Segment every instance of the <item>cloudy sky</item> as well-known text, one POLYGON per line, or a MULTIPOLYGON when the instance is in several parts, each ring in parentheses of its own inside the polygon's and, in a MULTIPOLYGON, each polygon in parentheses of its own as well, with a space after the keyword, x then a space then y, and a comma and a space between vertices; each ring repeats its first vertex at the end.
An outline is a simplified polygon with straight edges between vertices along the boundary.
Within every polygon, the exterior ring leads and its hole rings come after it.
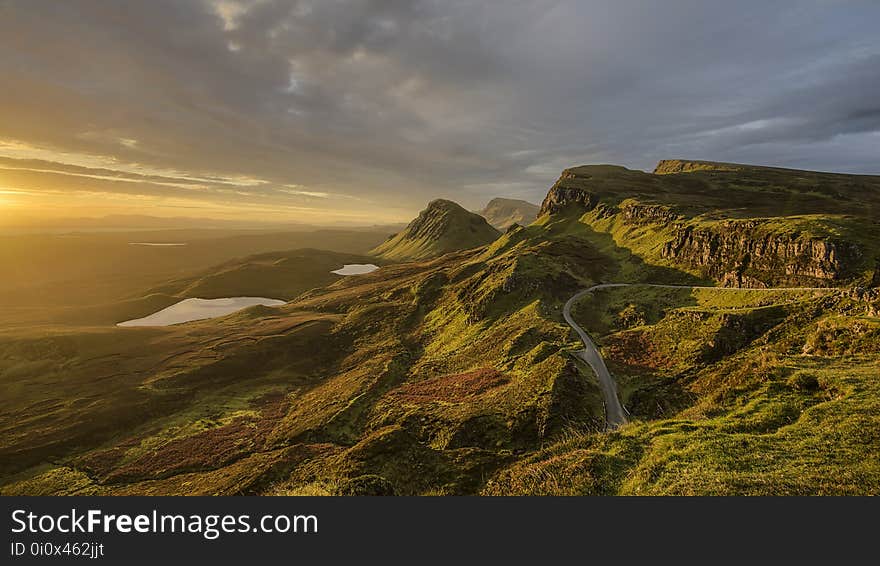
POLYGON ((564 167, 586 163, 613 163, 649 171, 660 158, 685 157, 859 173, 880 173, 880 2, 876 0, 713 1, 693 0, 466 1, 462 0, 155 0, 108 2, 104 0, 0 0, 0 215, 87 216, 122 213, 321 222, 379 222, 407 220, 430 199, 444 196, 474 209, 495 195, 539 200, 564 167))

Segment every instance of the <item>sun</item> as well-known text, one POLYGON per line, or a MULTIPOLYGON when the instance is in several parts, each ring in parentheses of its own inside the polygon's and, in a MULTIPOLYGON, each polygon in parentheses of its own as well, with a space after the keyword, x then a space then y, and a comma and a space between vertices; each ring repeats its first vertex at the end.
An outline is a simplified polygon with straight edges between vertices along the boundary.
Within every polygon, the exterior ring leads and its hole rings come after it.
POLYGON ((13 213, 17 212, 21 204, 20 199, 16 197, 22 195, 22 191, 4 188, 0 187, 0 222, 7 220, 9 220, 13 213))

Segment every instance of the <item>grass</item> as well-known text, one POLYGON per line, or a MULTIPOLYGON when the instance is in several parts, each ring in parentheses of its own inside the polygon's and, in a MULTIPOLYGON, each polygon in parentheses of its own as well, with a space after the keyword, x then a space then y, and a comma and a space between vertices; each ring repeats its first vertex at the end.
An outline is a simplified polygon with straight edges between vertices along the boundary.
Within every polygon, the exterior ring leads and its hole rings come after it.
MULTIPOLYGON (((561 317, 561 305, 578 290, 606 281, 709 284, 708 272, 663 254, 665 245, 685 224, 713 231, 748 214, 739 205, 749 205, 765 236, 851 237, 867 247, 874 230, 863 213, 855 221, 851 196, 841 195, 834 217, 814 218, 812 207, 848 186, 842 180, 810 175, 779 189, 780 174, 712 170, 660 177, 613 167, 579 168, 560 182, 596 191, 603 203, 593 211, 567 210, 505 233, 485 246, 405 263, 389 263, 370 275, 318 281, 343 254, 303 250, 244 258, 154 286, 155 294, 134 293, 147 307, 194 290, 264 295, 287 289, 291 304, 161 329, 119 329, 104 323, 74 326, 14 325, 0 331, 0 494, 478 494, 848 494, 878 492, 878 365, 880 334, 876 293, 853 288, 840 292, 777 292, 718 289, 614 288, 594 293, 575 306, 574 317, 597 339, 634 421, 618 430, 600 433, 604 408, 592 372, 570 354, 579 342, 561 317), (786 216, 772 216, 761 207, 786 195, 786 216)), ((860 195, 863 211, 874 206, 873 192, 860 195)), ((139 307, 135 301, 115 304, 116 314, 139 307)), ((865 193, 871 179, 848 182, 865 193)), ((783 261, 772 278, 789 278, 783 261)))
POLYGON ((375 248, 371 253, 375 256, 389 260, 402 261, 426 259, 454 251, 476 248, 489 243, 496 239, 500 233, 481 216, 466 210, 454 202, 443 200, 434 200, 403 231, 393 236, 375 248))
MULTIPOLYGON (((163 294, 169 297, 150 296, 149 289, 173 281, 182 282, 231 260, 272 251, 320 247, 328 256, 335 252, 361 257, 389 236, 384 230, 316 230, 293 232, 206 230, 162 230, 130 233, 117 232, 16 235, 0 235, 0 265, 5 266, 0 286, 0 328, 19 329, 26 326, 73 327, 113 323, 147 314, 174 302, 174 297, 186 288, 178 284, 163 294), (186 242, 186 246, 164 247, 134 246, 128 242, 186 242)), ((277 289, 267 286, 281 278, 271 273, 262 279, 262 287, 250 284, 249 291, 277 289)), ((316 281, 305 288, 331 283, 333 279, 316 281)), ((301 262, 300 267, 307 271, 308 265, 301 262)))
MULTIPOLYGON (((711 312, 716 304, 721 312, 775 308, 765 303, 779 300, 790 312, 750 344, 713 362, 696 359, 680 347, 670 355, 678 356, 671 377, 690 392, 689 402, 672 415, 644 417, 612 434, 576 435, 498 473, 483 490, 488 494, 761 495, 830 495, 875 494, 880 488, 879 385, 876 323, 863 317, 832 313, 853 311, 849 298, 816 298, 813 293, 773 293, 770 297, 747 291, 675 291, 678 299, 698 306, 674 307, 674 297, 658 289, 669 303, 664 317, 640 328, 652 341, 663 340, 669 329, 663 323, 679 309, 711 312), (816 350, 815 343, 825 344, 830 331, 834 346, 816 350)), ((592 300, 611 311, 638 298, 630 288, 610 290, 592 300)), ((606 325, 605 339, 630 330, 616 330, 612 317, 595 317, 606 325)), ((712 340, 712 333, 695 332, 695 340, 705 343, 712 340)), ((647 370, 630 377, 650 381, 656 377, 647 370)))
POLYGON ((345 277, 331 273, 346 264, 357 264, 374 263, 378 260, 367 256, 314 249, 298 249, 284 252, 271 252, 235 259, 188 278, 172 281, 150 291, 162 295, 171 295, 181 298, 218 298, 240 296, 264 296, 286 300, 290 300, 310 289, 328 285, 345 277))

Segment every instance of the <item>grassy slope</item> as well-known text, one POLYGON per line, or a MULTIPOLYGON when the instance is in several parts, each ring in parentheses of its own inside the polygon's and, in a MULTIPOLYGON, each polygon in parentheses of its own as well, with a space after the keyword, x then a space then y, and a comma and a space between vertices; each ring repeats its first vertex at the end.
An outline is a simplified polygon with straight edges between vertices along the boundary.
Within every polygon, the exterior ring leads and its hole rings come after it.
MULTIPOLYGON (((648 263, 676 268, 701 277, 705 276, 701 269, 663 256, 663 247, 675 234, 688 228, 718 233, 738 229, 744 237, 757 241, 776 236, 802 241, 822 239, 853 244, 858 248, 857 257, 850 260, 849 279, 869 281, 880 265, 880 177, 818 173, 769 168, 729 165, 736 170, 706 169, 688 173, 654 175, 614 166, 584 166, 566 170, 556 185, 561 187, 583 189, 598 196, 603 204, 582 216, 581 222, 595 232, 608 235, 616 246, 629 250, 648 263), (624 211, 650 207, 669 215, 653 220, 628 220, 624 211)), ((828 284, 806 277, 798 278, 747 269, 745 273, 761 279, 776 278, 771 284, 828 284)))
POLYGON ((311 247, 353 255, 363 254, 386 238, 388 232, 364 230, 325 230, 279 233, 251 231, 193 230, 167 230, 152 232, 0 236, 0 262, 5 268, 0 285, 0 328, 10 328, 36 324, 59 324, 66 325, 107 323, 145 315, 174 302, 172 295, 180 289, 150 297, 143 290, 168 281, 188 278, 213 266, 239 257, 271 251, 311 247), (165 247, 131 246, 128 242, 187 242, 187 246, 165 247))
MULTIPOLYGON (((10 410, 20 410, 6 422, 0 460, 20 463, 5 471, 3 493, 347 493, 367 488, 406 493, 843 493, 878 491, 876 422, 877 308, 851 298, 730 291, 632 293, 628 290, 609 291, 596 298, 596 309, 581 304, 575 313, 598 338, 637 421, 614 434, 598 433, 602 404, 591 375, 567 354, 577 343, 560 318, 560 305, 576 290, 602 281, 705 282, 663 261, 655 252, 665 239, 663 226, 633 225, 611 217, 573 211, 507 233, 485 248, 383 269, 308 292, 283 309, 253 309, 228 318, 159 331, 143 329, 100 330, 105 342, 132 340, 123 353, 125 379, 101 399, 88 397, 96 381, 113 379, 120 350, 82 342, 85 338, 40 335, 23 342, 9 336, 0 355, 0 378, 10 410), (65 402, 55 401, 52 420, 38 420, 62 376, 67 376, 65 402), (71 438, 65 422, 91 422, 99 430, 71 438), (119 404, 132 421, 117 423, 104 407, 119 404)), ((645 175, 609 167, 610 174, 631 177, 629 184, 608 180, 608 204, 620 204, 645 175)))
POLYGON ((264 296, 286 300, 292 299, 306 290, 331 284, 344 277, 331 272, 347 264, 375 263, 375 259, 367 256, 312 249, 298 249, 284 252, 271 252, 235 259, 188 278, 169 282, 153 289, 151 293, 171 295, 178 297, 216 298, 235 296, 264 296))
POLYGON ((637 420, 618 432, 606 435, 585 435, 564 441, 500 473, 486 488, 486 493, 619 494, 873 494, 880 488, 880 436, 878 365, 880 358, 880 318, 864 316, 865 305, 840 295, 805 293, 762 294, 748 291, 680 291, 624 289, 607 291, 579 306, 575 316, 598 337, 613 372, 623 381, 623 396, 637 420), (754 315, 770 309, 774 312, 760 324, 754 315), (657 398, 668 404, 655 415, 657 398), (725 326, 737 331, 725 335, 725 326))
MULTIPOLYGON (((121 370, 130 377, 105 395, 103 402, 60 403, 55 420, 38 423, 24 413, 17 415, 18 431, 0 450, 18 463, 9 480, 19 481, 8 492, 53 492, 73 477, 84 492, 186 493, 264 490, 268 481, 281 491, 375 472, 389 479, 399 493, 462 493, 478 491, 483 477, 543 442, 572 428, 596 429, 602 416, 597 388, 585 379, 565 350, 569 330, 554 319, 555 298, 594 281, 610 267, 596 250, 570 239, 526 238, 511 234, 493 250, 454 254, 429 262, 389 266, 373 274, 349 278, 308 293, 286 308, 240 314, 226 319, 129 334, 128 329, 100 330, 108 344, 131 338, 133 343, 115 354, 131 366, 121 370), (335 320, 317 339, 320 346, 299 345, 303 338, 288 331, 267 333, 292 318, 335 320), (261 464, 250 467, 254 476, 245 481, 231 469, 252 458, 285 470, 279 478, 270 479, 261 464), (106 427, 97 432, 79 431, 74 442, 62 423, 73 416, 106 427), (163 396, 152 384, 157 380, 176 392, 174 405, 157 410, 163 396), (305 377, 284 359, 298 357, 318 379, 305 377), (97 410, 106 403, 132 419, 120 424, 112 415, 97 410), (196 457, 186 456, 188 443, 201 446, 196 457), (325 354, 328 362, 319 363, 309 351, 325 354), (262 398, 269 392, 277 395, 272 404, 262 398), (301 463, 294 461, 302 451, 310 455, 301 463), (37 434, 54 440, 43 447, 37 434), (265 339, 253 328, 268 328, 265 339), (130 409, 135 400, 144 411, 130 409), (232 389, 215 381, 223 377, 232 389), (279 357, 281 347, 291 351, 279 357)), ((116 370, 112 359, 92 358, 93 345, 65 350, 36 368, 38 351, 60 336, 36 337, 0 355, 2 375, 11 408, 35 407, 65 374, 71 399, 92 390, 94 380, 109 379, 116 370)))
MULTIPOLYGON (((574 315, 598 340, 636 422, 615 433, 575 435, 499 472, 482 491, 488 494, 872 494, 880 490, 880 457, 877 369, 880 365, 880 304, 824 293, 767 293, 743 290, 707 291, 630 288, 603 291, 577 305, 574 315)), ((611 206, 660 203, 679 216, 678 223, 710 228, 743 217, 765 216, 763 232, 842 238, 856 243, 865 251, 863 281, 878 258, 876 214, 880 182, 874 178, 746 169, 733 173, 711 170, 661 179, 611 167, 587 167, 565 182, 598 193, 611 206)), ((660 250, 675 225, 630 223, 601 207, 559 227, 607 243, 603 251, 615 258, 630 252, 645 261, 620 270, 621 281, 660 281, 654 276, 645 279, 645 269, 679 267, 661 257, 660 250)))
POLYGON ((480 247, 496 239, 500 233, 487 223, 485 219, 479 215, 468 211, 453 202, 444 200, 435 200, 430 203, 426 209, 403 230, 372 250, 372 254, 385 259, 395 261, 419 260, 434 257, 450 252, 480 247))
MULTIPOLYGON (((174 304, 185 298, 217 298, 243 296, 263 296, 274 299, 289 300, 310 289, 328 285, 344 277, 331 272, 347 264, 384 263, 380 260, 368 256, 312 249, 299 249, 281 252, 271 252, 234 259, 187 277, 173 279, 153 288, 124 299, 81 306, 76 305, 45 307, 40 308, 41 316, 34 320, 41 322, 46 321, 66 326, 105 325, 145 316, 174 304)), ((26 313, 34 310, 25 308, 20 311, 26 313)))
POLYGON ((849 215, 877 219, 880 208, 880 176, 823 173, 743 165, 715 164, 715 168, 710 167, 692 172, 673 174, 651 174, 610 165, 595 165, 575 167, 565 171, 560 181, 565 186, 583 188, 600 196, 604 202, 616 205, 628 198, 635 198, 642 202, 667 206, 689 217, 708 213, 716 217, 737 218, 792 216, 811 214, 849 215))

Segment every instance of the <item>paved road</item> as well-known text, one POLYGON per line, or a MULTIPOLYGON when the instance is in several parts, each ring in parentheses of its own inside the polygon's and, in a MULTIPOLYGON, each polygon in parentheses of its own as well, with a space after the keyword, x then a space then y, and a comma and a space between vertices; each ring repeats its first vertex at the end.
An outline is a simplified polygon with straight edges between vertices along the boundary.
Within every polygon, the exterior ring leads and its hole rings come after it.
POLYGON ((575 354, 591 366, 597 377, 603 395, 606 417, 606 429, 612 430, 628 422, 626 410, 620 402, 617 390, 617 385, 600 354, 596 345, 589 336, 571 317, 571 308, 576 301, 585 295, 597 290, 608 288, 638 286, 644 287, 667 288, 724 290, 739 291, 837 291, 833 288, 818 288, 810 287, 750 289, 721 287, 632 283, 608 283, 596 285, 581 291, 570 298, 563 307, 563 315, 566 322, 576 331, 584 345, 584 349, 575 354))

